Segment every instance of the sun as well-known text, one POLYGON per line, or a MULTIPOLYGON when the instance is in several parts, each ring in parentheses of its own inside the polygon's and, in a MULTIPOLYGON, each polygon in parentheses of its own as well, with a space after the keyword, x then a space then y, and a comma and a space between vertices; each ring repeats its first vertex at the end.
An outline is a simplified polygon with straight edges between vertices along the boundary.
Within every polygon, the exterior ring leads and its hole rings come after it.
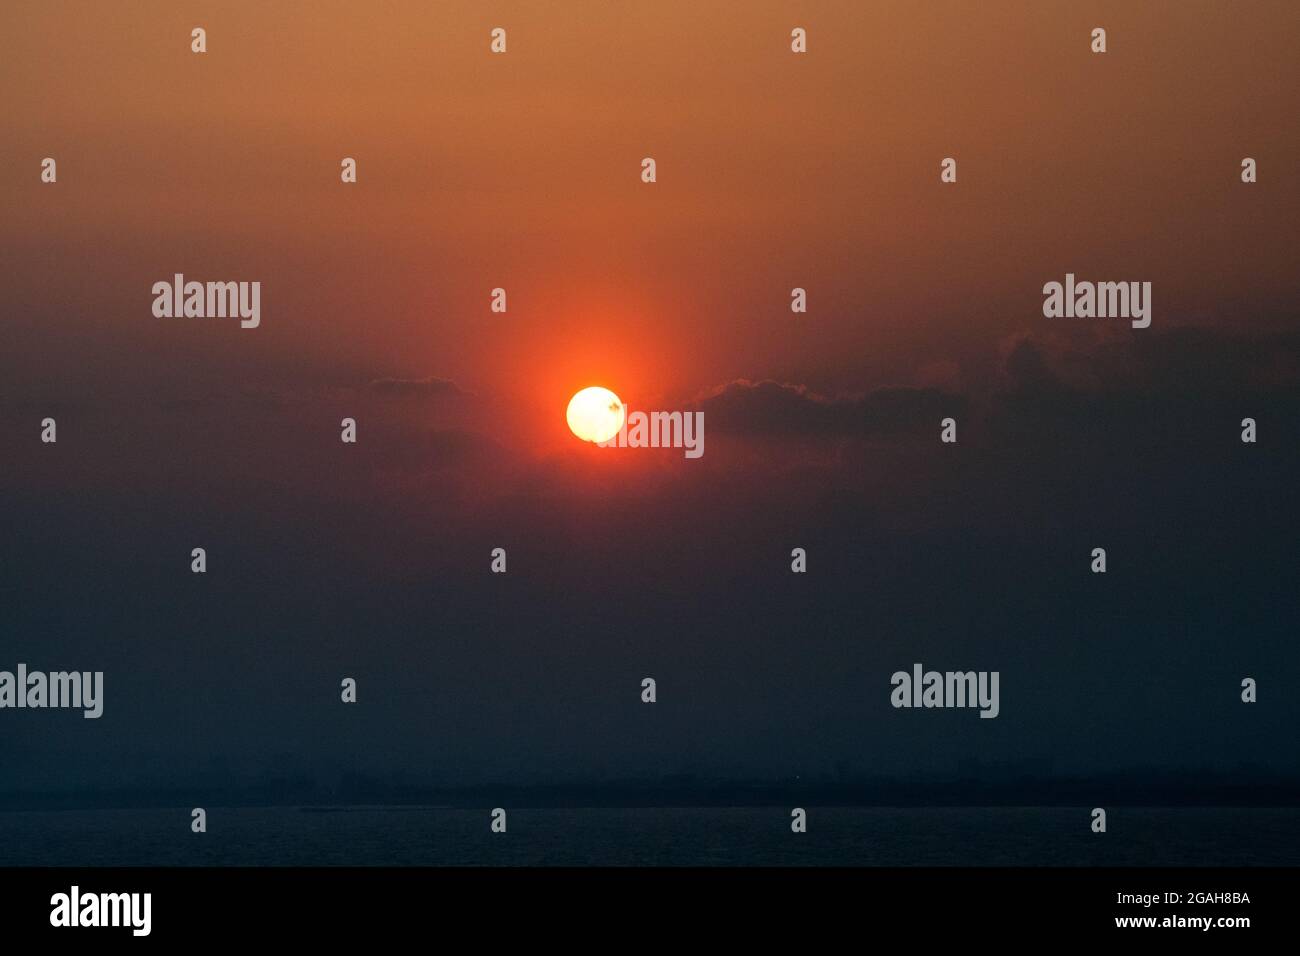
POLYGON ((566 411, 567 423, 574 434, 582 440, 592 442, 604 442, 616 436, 624 424, 625 408, 617 395, 608 389, 598 386, 590 386, 580 390, 571 398, 566 411))

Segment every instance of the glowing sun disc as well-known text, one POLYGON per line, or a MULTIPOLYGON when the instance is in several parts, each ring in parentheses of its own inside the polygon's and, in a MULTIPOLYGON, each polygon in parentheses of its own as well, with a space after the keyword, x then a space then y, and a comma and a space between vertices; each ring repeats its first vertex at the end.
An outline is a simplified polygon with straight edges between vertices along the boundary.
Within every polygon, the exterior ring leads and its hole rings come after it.
POLYGON ((567 422, 572 432, 583 441, 598 442, 606 441, 617 435, 624 424, 625 410, 619 397, 608 389, 598 386, 590 386, 580 390, 571 398, 566 411, 567 422))

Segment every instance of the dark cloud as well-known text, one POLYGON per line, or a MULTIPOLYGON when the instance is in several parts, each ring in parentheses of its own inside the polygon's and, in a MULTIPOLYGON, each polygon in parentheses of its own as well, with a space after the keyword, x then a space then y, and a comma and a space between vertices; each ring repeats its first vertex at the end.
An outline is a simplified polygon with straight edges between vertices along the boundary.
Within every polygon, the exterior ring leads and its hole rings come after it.
POLYGON ((386 396, 404 398, 456 397, 468 394, 451 380, 430 376, 417 379, 386 378, 374 380, 368 384, 367 389, 371 393, 386 396))
POLYGON ((1247 334, 1200 328, 1183 328, 1081 346, 1028 338, 1013 343, 1003 366, 1001 391, 994 397, 991 411, 992 441, 1040 441, 1043 434, 1058 434, 1060 447, 1111 449, 1139 447, 1166 441, 1199 444, 1213 436, 1229 433, 1246 416, 1270 422, 1270 430, 1291 429, 1300 413, 1300 334, 1289 332, 1247 334))
POLYGON ((882 388, 861 396, 839 397, 819 395, 802 386, 768 380, 756 382, 737 380, 717 388, 700 403, 711 429, 750 435, 799 435, 833 437, 855 437, 892 436, 925 430, 934 434, 942 417, 958 414, 965 406, 965 400, 937 389, 900 387, 882 388))
POLYGON ((1134 393, 1149 397, 1220 398, 1245 394, 1265 394, 1295 389, 1300 383, 1300 332, 1228 332, 1207 328, 1182 328, 1163 332, 1141 333, 1084 346, 1028 337, 1017 340, 1009 351, 1004 365, 1005 381, 1009 393, 1060 394, 1065 392, 1101 394, 1134 393))

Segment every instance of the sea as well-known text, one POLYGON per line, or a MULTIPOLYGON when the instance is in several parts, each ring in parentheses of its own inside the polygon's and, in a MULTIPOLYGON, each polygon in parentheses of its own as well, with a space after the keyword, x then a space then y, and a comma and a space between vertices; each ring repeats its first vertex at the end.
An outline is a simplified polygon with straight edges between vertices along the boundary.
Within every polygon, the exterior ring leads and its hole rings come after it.
POLYGON ((947 808, 807 807, 807 832, 792 832, 791 808, 506 808, 506 832, 491 832, 491 808, 397 807, 207 807, 207 832, 191 832, 191 808, 0 812, 0 866, 881 866, 1284 866, 1300 864, 1300 808, 1108 808, 1105 833, 1092 832, 1091 808, 1033 807, 947 808))

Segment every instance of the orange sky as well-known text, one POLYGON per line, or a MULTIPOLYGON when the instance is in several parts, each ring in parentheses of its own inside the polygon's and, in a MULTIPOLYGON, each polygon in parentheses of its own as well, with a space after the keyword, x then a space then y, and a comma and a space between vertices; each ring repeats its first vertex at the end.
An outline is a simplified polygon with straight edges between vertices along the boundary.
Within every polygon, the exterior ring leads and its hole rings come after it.
POLYGON ((0 59, 4 265, 16 382, 39 360, 39 387, 58 395, 76 380, 113 393, 143 378, 181 398, 205 380, 350 384, 382 376, 451 378, 469 390, 558 415, 576 387, 601 381, 631 401, 680 400, 736 378, 776 378, 839 393, 916 382, 971 386, 1012 333, 1042 330, 1040 285, 1063 274, 1153 281, 1156 329, 1184 322, 1278 322, 1277 305, 1293 299, 1298 101, 1291 65, 1300 35, 1293 3, 1021 3, 713 2, 455 3, 447 14, 416 0, 380 5, 340 3, 17 3, 0 59), (257 332, 158 323, 149 312, 151 282, 179 271, 194 278, 262 280, 265 320, 257 332), (1260 160, 1260 183, 1243 188, 1236 171, 1242 155, 1260 160), (959 184, 941 187, 937 164, 949 154, 959 160, 959 184), (792 56, 787 37, 795 24, 809 29, 809 54, 792 56), (1087 35, 1095 24, 1108 28, 1110 53, 1091 55, 1087 35), (510 295, 507 316, 488 313, 489 289, 501 285, 510 295), (488 30, 508 28, 509 54, 489 55, 488 30), (40 158, 58 158, 58 186, 38 183, 40 158), (358 185, 338 182, 341 156, 359 159, 358 185), (809 289, 809 315, 790 314, 789 289, 809 289), (638 162, 656 157, 660 182, 643 186, 638 162), (189 30, 207 28, 209 53, 189 52, 189 30))

